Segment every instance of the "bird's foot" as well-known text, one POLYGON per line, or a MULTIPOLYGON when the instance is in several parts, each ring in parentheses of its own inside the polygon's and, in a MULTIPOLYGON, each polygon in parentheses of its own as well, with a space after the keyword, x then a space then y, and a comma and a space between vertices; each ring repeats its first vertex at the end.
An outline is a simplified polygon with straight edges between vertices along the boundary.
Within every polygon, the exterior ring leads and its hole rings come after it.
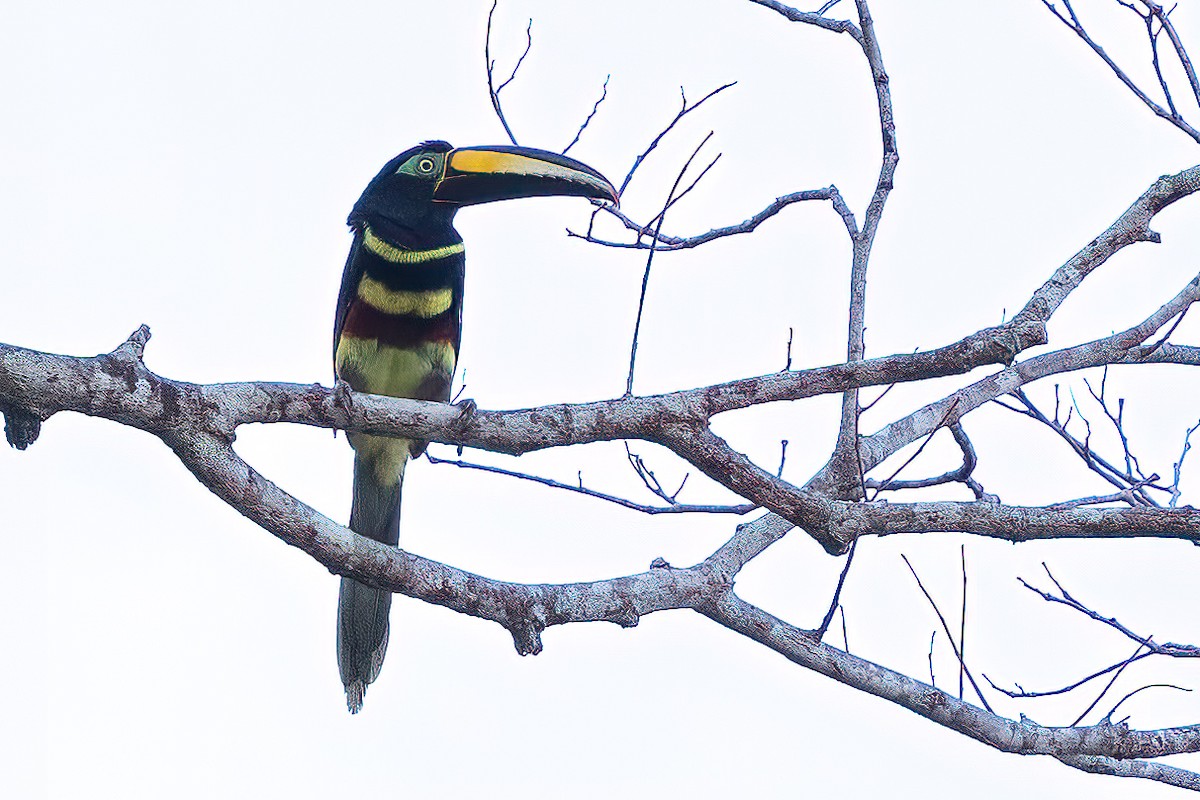
MULTIPOLYGON (((353 406, 352 389, 348 383, 339 378, 335 378, 332 394, 332 401, 335 407, 340 410, 348 416, 352 412, 353 406)), ((335 438, 338 432, 336 428, 333 431, 335 438)))
POLYGON ((335 381, 333 389, 333 399, 336 405, 345 411, 349 412, 353 407, 352 389, 348 383, 338 377, 335 381))
POLYGON ((477 403, 473 399, 467 398, 453 404, 459 411, 458 417, 454 424, 456 430, 460 431, 466 428, 473 420, 478 409, 477 403))
MULTIPOLYGON (((466 429, 472 422, 478 409, 476 402, 470 398, 466 398, 452 404, 459 410, 458 416, 453 425, 453 429, 455 433, 460 433, 466 429)), ((463 453, 463 445, 459 444, 457 448, 458 456, 461 457, 463 453)))

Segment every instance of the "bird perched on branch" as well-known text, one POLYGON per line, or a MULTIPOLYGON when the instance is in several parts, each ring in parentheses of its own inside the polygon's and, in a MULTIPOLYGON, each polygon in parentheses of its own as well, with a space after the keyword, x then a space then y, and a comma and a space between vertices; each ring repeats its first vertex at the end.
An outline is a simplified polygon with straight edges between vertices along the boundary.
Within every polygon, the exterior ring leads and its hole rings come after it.
MULTIPOLYGON (((339 380, 358 392, 448 402, 460 341, 465 262, 463 241, 453 227, 454 214, 461 206, 530 196, 571 195, 618 201, 616 190, 601 174, 576 160, 546 151, 510 146, 455 148, 443 141, 430 141, 394 157, 369 184, 348 217, 354 236, 343 276, 336 311, 334 335, 334 369, 339 380)), ((391 546, 398 543, 401 490, 406 463, 423 452, 427 442, 354 433, 347 436, 355 452, 351 530, 391 546)), ((338 662, 350 712, 360 711, 367 685, 376 680, 386 651, 391 593, 343 577, 340 588, 337 638, 338 662)))

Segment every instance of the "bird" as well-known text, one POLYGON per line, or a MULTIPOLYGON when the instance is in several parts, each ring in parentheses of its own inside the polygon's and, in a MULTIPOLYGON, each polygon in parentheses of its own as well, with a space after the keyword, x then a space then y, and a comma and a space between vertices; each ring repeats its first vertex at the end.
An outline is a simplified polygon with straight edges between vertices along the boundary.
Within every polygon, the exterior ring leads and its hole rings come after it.
MULTIPOLYGON (((463 240, 452 225, 456 212, 464 206, 517 198, 553 195, 579 196, 618 203, 618 191, 598 171, 574 159, 548 151, 518 146, 453 147, 445 141, 426 141, 389 160, 361 194, 347 220, 354 236, 342 277, 336 308, 333 343, 336 386, 359 392, 448 403, 461 337, 465 258, 463 240)), ((353 493, 349 527, 357 534, 393 546, 398 546, 402 483, 407 462, 423 453, 427 442, 352 432, 347 437, 354 451, 353 493)), ((361 711, 365 690, 379 675, 388 643, 391 593, 343 576, 340 583, 337 620, 337 657, 349 712, 361 711)))

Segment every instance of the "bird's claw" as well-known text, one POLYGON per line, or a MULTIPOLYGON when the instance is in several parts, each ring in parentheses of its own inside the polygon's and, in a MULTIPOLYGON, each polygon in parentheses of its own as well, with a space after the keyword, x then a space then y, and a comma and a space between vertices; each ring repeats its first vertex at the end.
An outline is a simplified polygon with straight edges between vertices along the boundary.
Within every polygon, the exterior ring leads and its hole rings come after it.
POLYGON ((473 420, 478 409, 476 402, 473 399, 467 398, 453 404, 459 411, 458 417, 455 422, 455 429, 460 431, 466 428, 473 420))
MULTIPOLYGON (((458 417, 453 424, 453 429, 455 433, 460 433, 468 427, 473 420, 477 411, 477 403, 472 399, 466 398, 453 404, 459 411, 458 417)), ((463 454, 464 446, 460 444, 457 447, 457 453, 460 458, 463 454)))
POLYGON ((348 383, 337 377, 334 384, 332 398, 336 406, 348 413, 352 410, 353 406, 352 389, 348 383))
MULTIPOLYGON (((331 397, 334 407, 349 416, 353 408, 352 390, 349 384, 340 378, 335 378, 334 386, 331 397)), ((338 431, 335 427, 333 431, 334 436, 337 436, 338 431)))

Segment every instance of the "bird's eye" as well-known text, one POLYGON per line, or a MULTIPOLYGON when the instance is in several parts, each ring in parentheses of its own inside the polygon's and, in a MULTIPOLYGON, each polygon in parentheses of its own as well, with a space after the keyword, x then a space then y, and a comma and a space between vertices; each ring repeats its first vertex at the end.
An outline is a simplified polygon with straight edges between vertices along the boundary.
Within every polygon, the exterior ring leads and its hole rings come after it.
POLYGON ((428 174, 434 171, 435 164, 433 159, 426 157, 420 159, 417 164, 418 171, 423 174, 428 174))

